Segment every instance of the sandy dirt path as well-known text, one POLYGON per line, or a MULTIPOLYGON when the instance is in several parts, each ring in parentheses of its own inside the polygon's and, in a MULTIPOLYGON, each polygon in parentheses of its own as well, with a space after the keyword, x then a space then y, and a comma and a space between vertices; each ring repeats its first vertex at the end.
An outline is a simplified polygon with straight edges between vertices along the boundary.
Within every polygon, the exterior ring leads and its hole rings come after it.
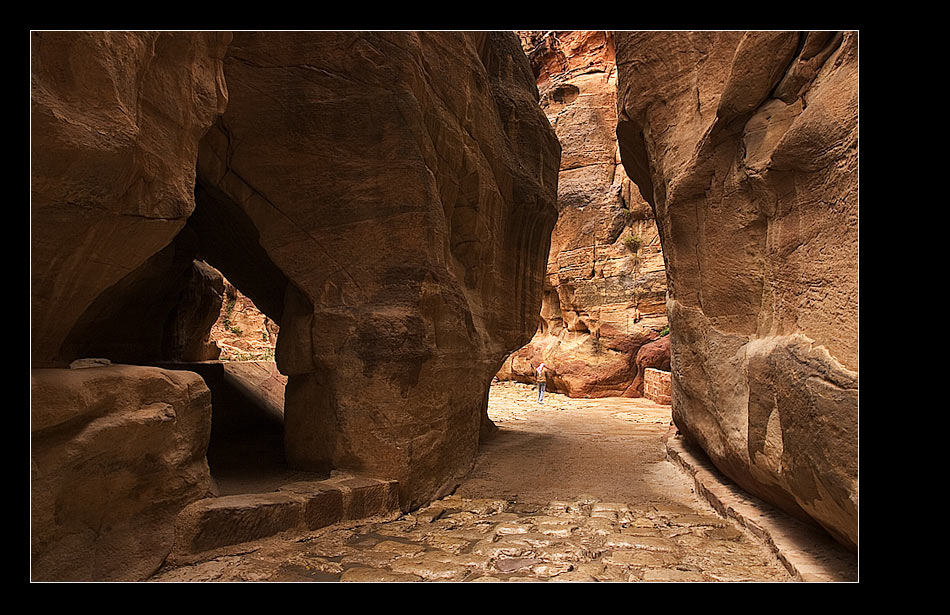
POLYGON ((543 404, 537 404, 537 392, 529 385, 503 381, 492 386, 488 415, 500 429, 481 446, 474 470, 455 493, 463 497, 503 497, 517 495, 522 502, 544 502, 588 496, 601 500, 643 505, 664 504, 707 508, 693 493, 691 482, 667 460, 663 438, 671 424, 671 408, 643 398, 572 399, 560 394, 546 394, 543 404))
POLYGON ((788 581, 792 578, 767 547, 730 521, 721 518, 692 491, 692 482, 667 460, 663 437, 670 425, 670 408, 642 399, 575 399, 550 394, 540 406, 530 385, 498 383, 492 387, 489 414, 500 429, 483 444, 472 472, 452 495, 393 520, 372 519, 336 524, 306 535, 277 536, 194 557, 187 565, 168 565, 151 579, 155 581, 482 582, 639 582, 788 581))

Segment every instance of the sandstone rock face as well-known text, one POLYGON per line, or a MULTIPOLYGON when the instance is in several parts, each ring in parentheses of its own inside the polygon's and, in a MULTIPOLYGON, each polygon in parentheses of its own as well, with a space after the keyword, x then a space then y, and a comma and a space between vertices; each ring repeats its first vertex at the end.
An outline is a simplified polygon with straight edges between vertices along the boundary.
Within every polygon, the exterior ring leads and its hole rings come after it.
POLYGON ((190 503, 206 495, 211 481, 205 456, 211 429, 210 391, 196 373, 137 366, 113 365, 80 369, 40 369, 31 371, 32 416, 31 467, 31 564, 33 581, 106 581, 143 579, 155 572, 173 547, 176 515, 190 503))
POLYGON ((857 308, 857 216, 857 34, 828 32, 628 32, 616 34, 619 121, 617 130, 624 167, 655 211, 667 266, 672 357, 673 417, 680 430, 703 447, 719 468, 747 490, 823 527, 846 545, 857 546, 857 308))
POLYGON ((38 368, 66 364, 78 356, 63 356, 61 346, 73 327, 96 298, 166 247, 182 228, 194 207, 194 172, 199 140, 227 103, 221 60, 231 35, 224 33, 174 32, 36 32, 31 35, 31 221, 32 365, 38 368))
POLYGON ((210 340, 210 329, 223 308, 224 280, 217 271, 196 259, 197 239, 186 229, 174 241, 99 295, 79 317, 60 346, 60 357, 105 357, 116 363, 140 364, 161 361, 200 361, 217 359, 221 351, 210 340))
POLYGON ((644 384, 645 370, 651 368, 670 372, 671 359, 670 338, 667 334, 659 339, 641 346, 636 355, 635 361, 636 369, 636 375, 631 387, 640 397, 644 392, 644 384))
POLYGON ((224 297, 217 319, 211 328, 209 335, 218 349, 222 360, 237 361, 274 361, 279 326, 266 315, 262 313, 252 301, 225 278, 224 283, 224 297))
POLYGON ((216 270, 199 260, 194 260, 186 275, 184 286, 172 311, 167 318, 163 334, 163 348, 162 355, 164 359, 188 362, 195 361, 205 361, 218 359, 221 353, 220 349, 211 339, 212 326, 220 315, 225 296, 225 280, 216 270))
POLYGON ((280 327, 276 363, 288 379, 284 408, 287 460, 301 470, 344 469, 399 480, 401 506, 419 505, 448 490, 472 464, 486 408, 489 382, 506 355, 527 342, 536 326, 550 233, 554 224, 559 145, 538 104, 536 85, 516 36, 509 33, 308 32, 236 33, 224 62, 229 94, 228 109, 200 144, 197 207, 188 223, 202 239, 201 253, 280 327))
POLYGON ((640 396, 643 389, 631 386, 638 374, 634 362, 639 347, 656 338, 665 324, 665 276, 659 238, 651 209, 622 170, 616 138, 616 70, 612 35, 604 32, 520 32, 522 43, 531 60, 537 79, 542 106, 563 147, 558 183, 558 220, 552 235, 539 328, 531 343, 510 357, 497 375, 501 378, 532 382, 535 368, 542 360, 550 367, 550 389, 573 396, 640 396))

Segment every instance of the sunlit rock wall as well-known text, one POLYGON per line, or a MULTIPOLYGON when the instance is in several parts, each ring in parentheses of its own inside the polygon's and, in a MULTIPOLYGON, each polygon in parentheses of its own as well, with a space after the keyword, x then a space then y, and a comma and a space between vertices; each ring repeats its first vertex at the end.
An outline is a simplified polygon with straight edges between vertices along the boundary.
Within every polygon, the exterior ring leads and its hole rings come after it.
POLYGON ((651 209, 622 169, 616 137, 616 71, 612 33, 597 31, 525 32, 519 33, 537 79, 543 109, 563 145, 558 184, 558 221, 553 232, 538 330, 530 344, 510 356, 498 374, 500 378, 534 382, 534 369, 542 360, 549 368, 549 390, 576 396, 642 396, 642 377, 638 382, 635 358, 641 346, 657 338, 666 324, 665 303, 666 284, 659 238, 651 209))
POLYGON ((673 417, 681 432, 702 446, 716 465, 744 488, 801 517, 819 523, 843 543, 854 547, 857 541, 858 253, 858 77, 857 34, 853 32, 620 32, 616 33, 619 123, 617 130, 624 167, 655 211, 667 267, 671 335, 673 417))

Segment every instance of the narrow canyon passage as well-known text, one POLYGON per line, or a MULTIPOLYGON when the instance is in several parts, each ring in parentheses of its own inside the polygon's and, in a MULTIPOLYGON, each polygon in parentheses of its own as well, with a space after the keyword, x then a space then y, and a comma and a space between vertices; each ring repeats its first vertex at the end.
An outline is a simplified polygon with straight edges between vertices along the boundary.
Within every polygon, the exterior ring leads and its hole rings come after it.
POLYGON ((858 578, 858 31, 747 31, 31 31, 30 580, 39 582, 238 581, 805 581, 851 581, 858 578))
POLYGON ((204 554, 186 564, 165 567, 151 578, 155 581, 502 581, 515 582, 570 581, 789 581, 793 579, 771 552, 744 530, 722 518, 692 492, 692 482, 666 459, 663 438, 670 426, 670 408, 642 398, 574 399, 550 393, 540 405, 531 386, 503 381, 492 386, 488 413, 500 429, 482 446, 473 471, 452 495, 394 520, 371 519, 336 524, 309 534, 267 538, 204 554))

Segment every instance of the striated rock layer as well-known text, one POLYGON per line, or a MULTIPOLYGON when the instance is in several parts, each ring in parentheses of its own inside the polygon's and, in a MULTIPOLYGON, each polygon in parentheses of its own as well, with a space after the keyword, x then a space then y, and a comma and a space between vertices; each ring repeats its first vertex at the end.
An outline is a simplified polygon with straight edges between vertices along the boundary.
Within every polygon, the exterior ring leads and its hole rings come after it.
POLYGON ((618 32, 616 36, 619 122, 617 130, 624 167, 655 211, 668 275, 674 422, 685 435, 701 445, 719 468, 747 490, 799 516, 817 522, 847 546, 857 545, 858 250, 857 137, 857 34, 852 32, 618 32))
POLYGON ((285 444, 290 465, 320 472, 334 467, 399 480, 401 506, 416 506, 450 490, 473 463, 480 431, 491 426, 487 418, 488 385, 506 355, 527 342, 536 327, 544 264, 554 223, 559 144, 538 105, 538 95, 527 59, 513 33, 309 32, 236 33, 224 62, 230 105, 199 147, 197 209, 189 224, 202 239, 202 254, 280 327, 275 360, 288 379, 285 402, 285 444))
POLYGON ((520 32, 521 40, 536 75, 542 106, 563 147, 558 182, 558 220, 552 235, 539 328, 530 343, 505 361, 498 378, 534 382, 534 369, 542 360, 549 366, 549 389, 577 397, 642 396, 642 376, 638 381, 635 360, 639 348, 657 337, 666 324, 665 305, 666 284, 659 238, 652 211, 622 169, 616 137, 616 75, 613 35, 605 32, 520 32))

